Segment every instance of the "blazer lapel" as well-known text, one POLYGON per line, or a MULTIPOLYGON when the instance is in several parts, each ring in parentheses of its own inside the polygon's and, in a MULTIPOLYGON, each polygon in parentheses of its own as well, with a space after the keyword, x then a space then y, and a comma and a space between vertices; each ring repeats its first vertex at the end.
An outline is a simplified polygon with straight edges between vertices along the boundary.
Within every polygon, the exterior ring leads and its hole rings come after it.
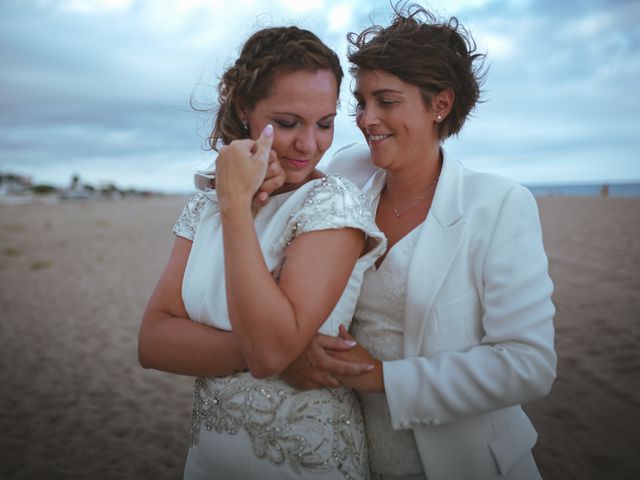
POLYGON ((437 294, 461 245, 464 222, 461 199, 463 167, 459 163, 448 159, 443 151, 443 167, 430 211, 420 232, 410 264, 408 278, 405 311, 404 352, 405 357, 417 356, 420 352, 425 326, 437 294))

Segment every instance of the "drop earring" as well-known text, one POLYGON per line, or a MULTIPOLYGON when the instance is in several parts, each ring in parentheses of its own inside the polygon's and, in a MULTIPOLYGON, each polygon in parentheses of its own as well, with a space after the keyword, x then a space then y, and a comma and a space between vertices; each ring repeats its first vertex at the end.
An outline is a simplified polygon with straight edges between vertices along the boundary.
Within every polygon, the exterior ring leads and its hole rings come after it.
POLYGON ((246 136, 249 137, 249 128, 248 123, 246 119, 243 119, 241 122, 243 127, 245 131, 246 136))

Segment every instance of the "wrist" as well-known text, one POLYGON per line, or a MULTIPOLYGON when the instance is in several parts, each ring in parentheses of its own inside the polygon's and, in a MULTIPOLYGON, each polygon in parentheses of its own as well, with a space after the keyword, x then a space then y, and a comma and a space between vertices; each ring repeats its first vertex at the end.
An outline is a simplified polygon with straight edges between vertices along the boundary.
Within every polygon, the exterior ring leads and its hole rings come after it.
POLYGON ((252 204, 250 199, 238 199, 240 198, 230 201, 226 201, 218 202, 221 216, 223 218, 235 217, 244 213, 251 213, 252 204))

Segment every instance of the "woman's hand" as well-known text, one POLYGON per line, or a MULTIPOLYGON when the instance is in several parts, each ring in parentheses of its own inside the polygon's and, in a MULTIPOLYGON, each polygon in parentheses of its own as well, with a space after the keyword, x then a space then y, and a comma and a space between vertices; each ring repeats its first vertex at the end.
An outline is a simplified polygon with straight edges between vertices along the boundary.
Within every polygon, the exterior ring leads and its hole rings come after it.
POLYGON ((278 189, 284 185, 285 179, 285 173, 281 166, 275 151, 271 150, 269 154, 269 162, 265 178, 254 198, 254 206, 263 206, 267 204, 269 200, 269 196, 278 189))
POLYGON ((268 167, 274 128, 268 124, 259 137, 255 142, 251 140, 237 140, 225 147, 221 148, 216 162, 216 188, 221 211, 237 208, 249 209, 254 195, 265 179, 268 167))
POLYGON ((335 354, 353 349, 356 344, 354 340, 317 334, 308 345, 306 350, 280 375, 288 384, 300 390, 306 390, 323 387, 338 387, 342 384, 335 376, 340 375, 345 377, 362 374, 370 371, 372 365, 368 363, 345 361, 334 356, 335 354))
MULTIPOLYGON (((343 384, 357 391, 368 393, 384 392, 384 387, 382 362, 376 359, 363 347, 359 345, 356 345, 347 351, 334 351, 330 352, 331 358, 341 364, 348 363, 352 365, 358 364, 362 365, 366 364, 370 367, 365 371, 358 374, 347 375, 332 370, 332 374, 343 384)), ((351 341, 355 344, 353 337, 349 334, 345 327, 341 325, 339 336, 345 341, 351 341)))

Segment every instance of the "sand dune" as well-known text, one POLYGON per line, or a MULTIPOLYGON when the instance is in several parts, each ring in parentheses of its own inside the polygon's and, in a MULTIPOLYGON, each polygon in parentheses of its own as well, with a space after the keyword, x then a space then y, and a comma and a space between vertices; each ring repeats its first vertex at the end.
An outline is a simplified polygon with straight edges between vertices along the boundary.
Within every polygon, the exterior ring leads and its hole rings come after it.
MULTIPOLYGON (((184 204, 185 198, 170 197, 120 201, 0 206, 0 479, 180 479, 187 448, 191 403, 192 379, 142 369, 137 362, 137 330, 146 300, 162 268, 172 243, 171 226, 184 204)), ((559 377, 550 396, 526 407, 541 435, 535 454, 546 479, 640 479, 639 435, 640 415, 640 272, 640 199, 547 198, 539 200, 555 290, 559 377)))

